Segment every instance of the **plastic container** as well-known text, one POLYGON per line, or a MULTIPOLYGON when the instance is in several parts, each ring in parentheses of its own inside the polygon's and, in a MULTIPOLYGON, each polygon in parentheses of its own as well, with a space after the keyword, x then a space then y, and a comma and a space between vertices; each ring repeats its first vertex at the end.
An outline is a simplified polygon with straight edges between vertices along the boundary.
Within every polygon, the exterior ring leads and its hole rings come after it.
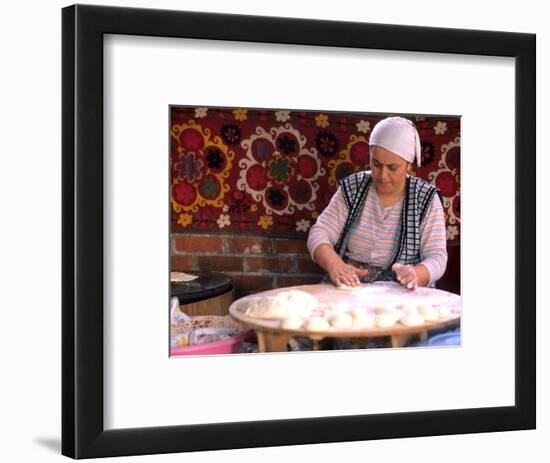
POLYGON ((447 332, 435 335, 427 340, 426 345, 431 347, 433 346, 437 346, 441 347, 446 346, 461 346, 461 340, 460 331, 454 330, 456 331, 447 332))
POLYGON ((247 338, 251 331, 247 330, 240 333, 227 339, 208 343, 193 345, 185 347, 171 347, 171 356, 196 355, 229 354, 240 352, 242 342, 247 338))
POLYGON ((206 316, 196 316, 175 326, 172 326, 171 331, 172 338, 180 336, 189 333, 193 330, 207 330, 211 328, 218 328, 222 330, 226 328, 238 330, 238 333, 228 338, 213 342, 183 346, 171 346, 170 351, 170 356, 196 355, 229 354, 240 352, 242 342, 251 334, 252 330, 248 329, 243 330, 242 325, 233 320, 230 316, 221 316, 210 315, 206 316))
POLYGON ((414 342, 409 345, 409 347, 455 347, 461 345, 461 340, 460 327, 449 331, 447 331, 430 336, 427 340, 414 342))

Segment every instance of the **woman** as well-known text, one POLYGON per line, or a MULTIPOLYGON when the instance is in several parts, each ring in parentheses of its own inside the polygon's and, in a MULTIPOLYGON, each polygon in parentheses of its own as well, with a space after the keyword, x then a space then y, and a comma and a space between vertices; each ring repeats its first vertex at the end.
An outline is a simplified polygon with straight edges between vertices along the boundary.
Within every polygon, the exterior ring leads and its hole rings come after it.
POLYGON ((434 286, 436 281, 444 274, 447 262, 446 233, 443 208, 436 188, 431 184, 409 174, 411 164, 415 158, 419 167, 421 154, 419 135, 412 122, 402 117, 390 117, 380 121, 373 129, 370 139, 370 171, 358 172, 344 179, 331 201, 310 230, 307 245, 312 259, 325 270, 333 283, 338 286, 342 285, 355 286, 362 282, 395 280, 411 290, 421 286, 434 286))

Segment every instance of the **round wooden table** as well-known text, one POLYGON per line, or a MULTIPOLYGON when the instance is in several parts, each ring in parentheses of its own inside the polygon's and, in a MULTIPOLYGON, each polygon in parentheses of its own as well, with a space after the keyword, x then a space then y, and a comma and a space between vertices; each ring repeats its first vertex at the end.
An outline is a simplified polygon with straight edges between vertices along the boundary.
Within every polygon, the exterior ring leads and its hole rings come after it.
POLYGON ((280 320, 254 318, 246 315, 245 312, 252 300, 259 297, 276 295, 279 291, 298 290, 307 292, 315 296, 320 303, 330 303, 349 304, 350 308, 372 306, 383 301, 387 303, 428 304, 436 303, 455 308, 460 306, 460 296, 432 288, 419 288, 413 292, 406 289, 396 283, 385 283, 363 284, 360 289, 353 291, 346 291, 338 289, 331 284, 324 284, 297 286, 277 289, 254 294, 235 301, 231 304, 229 311, 231 316, 246 326, 255 330, 258 338, 258 352, 281 352, 286 351, 287 342, 293 337, 300 336, 308 337, 313 340, 313 349, 318 348, 318 341, 327 338, 362 338, 386 336, 390 337, 392 347, 402 347, 407 345, 414 336, 419 336, 420 340, 426 340, 429 331, 455 327, 460 324, 460 312, 454 309, 452 317, 442 320, 427 322, 422 325, 410 327, 398 324, 388 328, 340 329, 330 327, 327 331, 310 331, 303 329, 294 330, 282 329, 280 320))

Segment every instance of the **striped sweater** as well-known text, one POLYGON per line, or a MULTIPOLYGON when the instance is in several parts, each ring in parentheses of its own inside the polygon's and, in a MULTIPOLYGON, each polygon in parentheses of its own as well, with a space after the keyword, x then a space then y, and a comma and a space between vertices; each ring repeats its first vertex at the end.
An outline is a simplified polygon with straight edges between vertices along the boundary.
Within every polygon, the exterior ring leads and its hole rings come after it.
MULTIPOLYGON (((385 266, 389 264, 395 251, 400 224, 403 201, 401 200, 387 207, 383 207, 376 193, 376 189, 373 187, 369 189, 359 222, 351 231, 345 255, 354 260, 378 266, 385 266)), ((428 270, 430 277, 428 285, 432 286, 444 274, 447 262, 446 239, 446 233, 443 208, 438 195, 434 195, 426 214, 420 225, 420 261, 428 270)), ((310 228, 307 244, 308 250, 312 258, 315 248, 321 244, 326 243, 334 247, 340 235, 348 214, 348 209, 340 187, 332 198, 328 206, 317 219, 316 223, 310 228)))

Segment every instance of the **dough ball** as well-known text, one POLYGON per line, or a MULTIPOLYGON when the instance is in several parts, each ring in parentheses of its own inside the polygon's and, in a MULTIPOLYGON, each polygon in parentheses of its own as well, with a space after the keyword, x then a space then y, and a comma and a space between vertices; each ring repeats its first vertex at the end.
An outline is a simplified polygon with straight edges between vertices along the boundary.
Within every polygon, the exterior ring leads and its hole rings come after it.
POLYGON ((396 323, 402 319, 406 314, 401 310, 397 309, 393 311, 388 313, 390 315, 393 317, 394 317, 396 323))
POLYGON ((395 310, 396 310, 395 306, 391 304, 380 304, 376 306, 375 305, 374 310, 376 314, 381 314, 393 312, 395 310))
POLYGON ((307 318, 317 317, 326 318, 331 317, 329 316, 333 313, 326 310, 316 309, 308 316, 310 317, 304 317, 307 318))
POLYGON ((396 320, 395 316, 390 313, 380 313, 375 316, 375 323, 376 327, 381 328, 386 328, 394 326, 396 324, 396 320))
POLYGON ((434 310, 437 310, 439 318, 442 319, 447 319, 452 317, 452 315, 451 310, 447 307, 443 306, 439 306, 434 310))
POLYGON ((318 307, 318 302, 316 298, 307 292, 298 290, 289 290, 280 292, 274 297, 280 305, 287 305, 291 307, 291 311, 293 315, 304 316, 302 317, 309 316, 310 313, 318 307))
POLYGON ((281 325, 282 329, 293 330, 298 330, 300 329, 302 325, 304 320, 300 317, 293 315, 290 316, 282 320, 281 325))
POLYGON ((328 321, 325 318, 321 317, 310 317, 306 322, 304 326, 305 329, 309 331, 316 331, 316 332, 328 330, 330 326, 328 321))
POLYGON ((349 308, 348 304, 340 302, 341 303, 329 302, 324 307, 325 311, 335 313, 340 313, 345 312, 349 310, 349 308))
POLYGON ((321 316, 325 318, 330 321, 334 317, 340 314, 346 314, 349 312, 349 308, 348 304, 340 303, 329 303, 321 313, 318 313, 318 311, 314 311, 311 316, 316 315, 321 316))
POLYGON ((366 307, 365 309, 368 314, 370 314, 375 315, 376 313, 374 307, 366 307))
POLYGON ((408 315, 405 315, 400 321, 400 323, 406 326, 419 326, 424 324, 425 322, 424 318, 419 314, 412 314, 408 315))
POLYGON ((369 314, 369 310, 365 308, 356 307, 356 308, 351 309, 349 312, 353 319, 354 318, 357 316, 361 316, 364 315, 369 314))
POLYGON ((359 311, 353 314, 352 321, 352 327, 357 329, 372 328, 375 326, 375 316, 365 311, 359 311))
POLYGON ((405 314, 405 315, 409 315, 418 314, 418 310, 416 306, 407 304, 405 304, 404 306, 403 304, 403 309, 402 309, 405 314))
POLYGON ((340 284, 342 285, 337 286, 337 289, 348 291, 352 291, 360 289, 361 286, 359 285, 355 286, 351 286, 344 284, 340 284))
POLYGON ((439 319, 439 315, 437 310, 434 308, 430 306, 419 306, 418 309, 419 314, 423 317, 426 322, 428 322, 435 321, 439 319))
POLYGON ((348 329, 352 327, 352 324, 353 320, 351 315, 347 313, 338 313, 340 314, 333 315, 330 319, 330 325, 335 328, 342 329, 348 329))

